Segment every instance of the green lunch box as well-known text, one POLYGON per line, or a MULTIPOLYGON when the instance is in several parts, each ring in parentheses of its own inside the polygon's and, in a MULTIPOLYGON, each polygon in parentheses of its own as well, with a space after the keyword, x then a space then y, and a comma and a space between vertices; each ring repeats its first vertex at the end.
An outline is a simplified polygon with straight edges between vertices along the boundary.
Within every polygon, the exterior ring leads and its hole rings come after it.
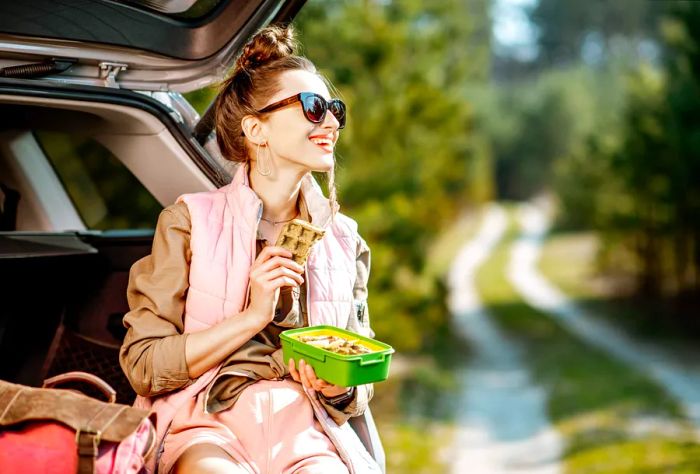
POLYGON ((286 330, 280 336, 282 343, 284 361, 288 363, 289 359, 294 359, 296 368, 301 358, 314 368, 317 377, 339 386, 347 387, 387 380, 391 356, 395 352, 392 347, 379 341, 342 329, 332 326, 319 325, 305 328, 286 330), (323 336, 331 335, 356 341, 373 351, 369 353, 354 355, 343 355, 317 347, 298 340, 298 336, 323 336))

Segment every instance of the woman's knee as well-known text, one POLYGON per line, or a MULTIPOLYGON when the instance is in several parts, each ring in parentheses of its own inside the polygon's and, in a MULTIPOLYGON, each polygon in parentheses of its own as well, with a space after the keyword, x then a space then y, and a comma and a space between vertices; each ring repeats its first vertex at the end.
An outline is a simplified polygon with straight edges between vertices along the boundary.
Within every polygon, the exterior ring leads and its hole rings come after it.
POLYGON ((236 473, 247 474, 250 472, 239 464, 230 456, 226 452, 223 448, 213 444, 197 444, 185 450, 176 462, 171 472, 174 474, 213 474, 236 473))

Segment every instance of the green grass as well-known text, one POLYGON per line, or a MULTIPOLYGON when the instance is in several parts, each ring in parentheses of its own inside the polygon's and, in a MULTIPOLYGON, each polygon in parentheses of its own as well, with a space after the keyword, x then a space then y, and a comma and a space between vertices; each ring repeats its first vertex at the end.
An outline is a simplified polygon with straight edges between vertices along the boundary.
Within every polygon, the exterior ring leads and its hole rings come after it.
MULTIPOLYGON (((434 473, 450 471, 449 452, 453 444, 455 412, 460 409, 457 405, 459 387, 453 376, 452 370, 456 364, 463 363, 463 354, 467 352, 465 342, 459 341, 459 348, 455 348, 454 334, 442 334, 441 342, 433 352, 422 357, 399 355, 394 356, 398 366, 410 365, 410 369, 393 371, 387 381, 375 385, 375 395, 371 403, 371 408, 385 449, 388 473, 434 473)), ((424 274, 428 278, 444 278, 455 256, 463 244, 474 236, 481 221, 482 211, 474 209, 461 215, 452 226, 443 232, 428 249, 424 274)))
POLYGON ((452 262, 462 246, 476 234, 481 223, 483 215, 483 209, 479 208, 465 212, 458 217, 452 226, 444 231, 435 241, 428 250, 427 254, 425 274, 432 276, 441 277, 445 275, 449 269, 452 262))
POLYGON ((687 473, 697 473, 699 468, 700 448, 697 444, 671 441, 658 438, 650 438, 641 442, 636 440, 611 443, 584 451, 571 456, 567 464, 570 472, 574 472, 578 474, 600 473, 645 474, 672 473, 676 474, 687 473))
POLYGON ((658 344, 662 344, 671 350, 675 351, 685 359, 700 363, 700 351, 697 350, 698 326, 697 318, 690 317, 697 313, 697 308, 683 308, 676 302, 660 299, 647 300, 617 294, 618 285, 601 275, 597 268, 596 258, 600 243, 594 232, 569 232, 550 235, 545 241, 538 265, 539 270, 551 282, 588 311, 594 317, 606 320, 625 330, 636 337, 658 344))
POLYGON ((452 428, 447 425, 441 424, 429 423, 418 425, 411 423, 395 423, 384 426, 378 425, 387 455, 387 473, 403 473, 430 474, 444 472, 449 472, 449 464, 446 449, 452 442, 452 428))
POLYGON ((388 473, 409 473, 424 474, 450 471, 447 454, 453 440, 452 408, 450 401, 456 399, 452 394, 457 387, 447 374, 435 367, 434 363, 425 359, 414 361, 409 358, 404 362, 413 365, 415 370, 397 373, 384 382, 375 385, 375 394, 370 406, 382 440, 386 456, 388 473))
MULTIPOLYGON (((505 270, 510 254, 510 247, 516 234, 512 223, 508 234, 479 272, 477 278, 477 286, 483 301, 501 328, 523 346, 527 363, 537 381, 547 389, 549 396, 547 408, 550 418, 567 442, 563 463, 568 472, 581 473, 637 472, 691 472, 683 470, 690 469, 700 473, 700 461, 697 445, 688 442, 690 434, 681 417, 678 405, 657 385, 644 374, 632 369, 572 336, 552 319, 524 303, 506 279, 505 270), (667 438, 652 434, 632 435, 629 429, 630 423, 638 417, 652 417, 671 421, 676 424, 681 432, 676 438, 667 438)), ((559 262, 550 264, 569 279, 566 268, 571 269, 570 260, 564 253, 559 262)), ((586 275, 586 268, 577 270, 579 275, 586 275)))
POLYGON ((608 287, 597 274, 596 267, 596 257, 599 249, 600 243, 595 233, 591 232, 581 232, 579 233, 570 233, 558 234, 547 239, 538 263, 538 268, 563 291, 570 297, 576 299, 588 299, 604 297, 608 287))

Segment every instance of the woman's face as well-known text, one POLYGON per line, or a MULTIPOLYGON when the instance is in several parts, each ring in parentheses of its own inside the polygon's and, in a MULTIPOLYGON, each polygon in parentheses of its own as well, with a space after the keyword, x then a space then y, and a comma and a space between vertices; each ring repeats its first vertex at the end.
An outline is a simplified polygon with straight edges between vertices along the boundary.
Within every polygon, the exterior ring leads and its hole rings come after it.
MULTIPOLYGON (((334 148, 339 136, 339 122, 329 110, 320 124, 312 123, 304 115, 300 101, 281 108, 263 115, 261 126, 274 162, 273 166, 281 170, 289 169, 304 174, 310 171, 326 172, 333 168, 334 162, 334 148)), ((314 92, 329 100, 331 95, 319 75, 302 70, 283 72, 278 79, 282 89, 268 99, 261 108, 302 92, 314 92)), ((259 150, 262 154, 268 150, 259 150)))

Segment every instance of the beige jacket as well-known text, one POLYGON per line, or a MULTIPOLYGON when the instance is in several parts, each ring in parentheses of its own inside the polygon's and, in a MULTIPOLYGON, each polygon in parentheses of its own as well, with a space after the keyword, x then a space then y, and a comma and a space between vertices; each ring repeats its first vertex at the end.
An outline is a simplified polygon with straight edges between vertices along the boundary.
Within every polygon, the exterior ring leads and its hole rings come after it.
MULTIPOLYGON (((131 384, 139 395, 151 397, 184 387, 193 382, 188 375, 185 353, 184 312, 191 256, 189 243, 191 222, 186 203, 180 202, 165 208, 159 218, 154 237, 152 253, 132 265, 127 293, 130 310, 123 319, 128 331, 120 352, 120 363, 131 384)), ((275 321, 227 358, 209 393, 208 410, 214 412, 228 408, 233 404, 242 390, 257 378, 275 379, 290 376, 282 358, 279 335, 284 329, 307 326, 307 321, 304 295, 306 290, 304 283, 298 290, 284 288, 277 304, 275 321), (235 371, 251 374, 253 379, 226 374, 235 371)), ((364 385, 357 388, 354 399, 344 407, 335 407, 322 401, 324 407, 338 425, 364 411, 373 393, 373 385, 364 385)), ((369 250, 363 241, 357 252, 357 279, 353 290, 357 299, 366 299, 370 259, 369 250)), ((300 199, 302 218, 309 220, 309 215, 300 199)), ((264 247, 264 242, 258 234, 257 253, 264 247)), ((364 307, 363 322, 368 325, 368 312, 364 307)))

